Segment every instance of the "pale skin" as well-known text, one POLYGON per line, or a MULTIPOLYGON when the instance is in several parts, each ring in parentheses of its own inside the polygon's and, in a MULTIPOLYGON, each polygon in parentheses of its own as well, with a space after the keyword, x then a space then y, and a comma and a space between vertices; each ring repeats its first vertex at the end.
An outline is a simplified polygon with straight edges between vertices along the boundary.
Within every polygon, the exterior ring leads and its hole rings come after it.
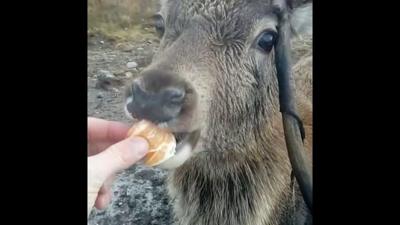
POLYGON ((130 127, 120 122, 109 121, 101 119, 89 117, 88 120, 88 200, 88 215, 89 215, 94 205, 97 209, 104 209, 111 200, 111 186, 114 179, 114 174, 131 166, 141 159, 148 152, 148 144, 145 139, 138 137, 131 137, 127 138, 127 133, 130 127))

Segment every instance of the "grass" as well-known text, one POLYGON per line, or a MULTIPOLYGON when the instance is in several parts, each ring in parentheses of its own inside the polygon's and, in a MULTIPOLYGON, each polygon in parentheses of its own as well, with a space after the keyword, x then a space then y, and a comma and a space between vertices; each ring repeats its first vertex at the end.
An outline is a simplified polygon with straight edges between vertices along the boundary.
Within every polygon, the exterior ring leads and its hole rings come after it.
POLYGON ((156 12, 157 8, 157 0, 88 0, 88 32, 89 36, 98 35, 104 36, 106 38, 122 42, 124 41, 151 39, 155 37, 154 29, 148 26, 149 20, 148 18, 156 12))

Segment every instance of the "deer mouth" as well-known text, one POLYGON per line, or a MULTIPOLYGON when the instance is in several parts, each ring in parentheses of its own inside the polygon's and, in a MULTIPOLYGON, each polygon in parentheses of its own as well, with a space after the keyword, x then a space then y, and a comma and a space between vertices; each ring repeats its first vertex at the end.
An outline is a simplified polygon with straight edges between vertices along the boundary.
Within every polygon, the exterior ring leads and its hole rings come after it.
MULTIPOLYGON (((201 135, 200 129, 194 129, 189 126, 186 129, 182 128, 182 124, 179 124, 176 120, 172 120, 166 122, 158 123, 151 121, 161 128, 165 128, 171 131, 175 138, 176 142, 175 155, 169 159, 162 163, 157 166, 165 169, 171 169, 176 168, 183 164, 192 154, 193 150, 196 146, 200 138, 200 133, 201 135), (176 126, 177 123, 179 126, 176 126)), ((130 113, 129 113, 125 105, 125 113, 127 117, 133 121, 133 123, 137 122, 141 119, 139 119, 130 113)))
POLYGON ((174 156, 159 165, 160 168, 169 169, 177 168, 178 167, 184 163, 191 155, 193 150, 196 146, 200 137, 200 131, 199 129, 194 131, 188 132, 173 132, 174 135, 177 143, 175 151, 176 151, 174 156))

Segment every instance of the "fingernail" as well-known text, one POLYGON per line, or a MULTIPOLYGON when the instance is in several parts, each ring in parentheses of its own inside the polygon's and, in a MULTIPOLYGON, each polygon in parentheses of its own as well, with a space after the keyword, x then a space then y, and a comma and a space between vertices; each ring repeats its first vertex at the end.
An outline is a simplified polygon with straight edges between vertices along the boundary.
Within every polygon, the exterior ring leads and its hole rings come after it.
POLYGON ((140 155, 140 157, 144 156, 148 151, 148 142, 143 138, 138 137, 134 137, 129 140, 131 145, 132 145, 132 150, 134 150, 137 155, 140 155))

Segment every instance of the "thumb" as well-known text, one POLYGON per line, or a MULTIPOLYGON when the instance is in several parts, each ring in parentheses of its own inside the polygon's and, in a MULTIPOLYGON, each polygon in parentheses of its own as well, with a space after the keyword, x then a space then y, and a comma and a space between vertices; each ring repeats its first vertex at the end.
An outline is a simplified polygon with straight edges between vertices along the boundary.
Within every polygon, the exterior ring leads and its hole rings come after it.
POLYGON ((137 137, 133 138, 126 139, 111 146, 104 151, 96 155, 88 157, 88 217, 97 198, 98 192, 101 187, 107 178, 113 174, 121 170, 125 169, 129 167, 133 164, 138 161, 147 153, 148 149, 148 144, 146 140, 142 138, 137 137))
POLYGON ((138 137, 129 138, 115 144, 111 146, 104 151, 96 155, 89 157, 90 158, 91 167, 97 171, 101 177, 105 179, 111 175, 121 170, 125 169, 129 167, 144 157, 148 150, 148 144, 146 140, 142 138, 138 137))

